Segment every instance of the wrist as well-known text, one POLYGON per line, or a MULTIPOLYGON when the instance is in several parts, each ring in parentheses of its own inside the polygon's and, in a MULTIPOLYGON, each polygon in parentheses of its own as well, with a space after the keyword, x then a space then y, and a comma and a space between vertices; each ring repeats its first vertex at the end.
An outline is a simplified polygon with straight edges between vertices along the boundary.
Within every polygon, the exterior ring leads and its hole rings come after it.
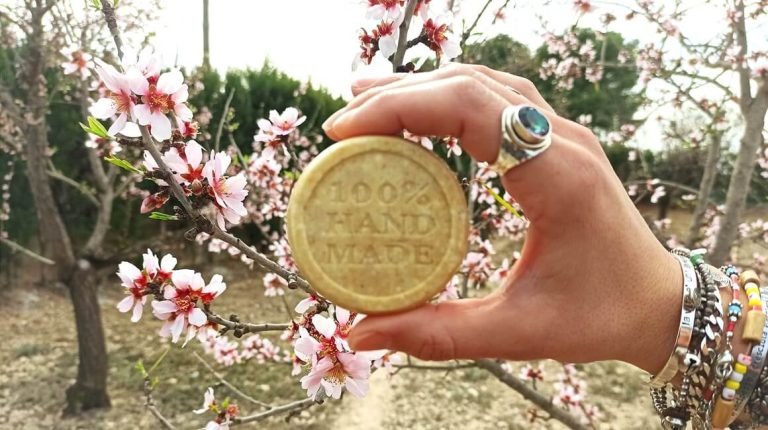
POLYGON ((665 251, 656 260, 654 268, 641 283, 638 293, 637 308, 631 333, 632 342, 620 359, 636 366, 653 375, 657 374, 665 365, 675 348, 677 336, 679 330, 683 296, 683 274, 680 265, 674 256, 665 251))

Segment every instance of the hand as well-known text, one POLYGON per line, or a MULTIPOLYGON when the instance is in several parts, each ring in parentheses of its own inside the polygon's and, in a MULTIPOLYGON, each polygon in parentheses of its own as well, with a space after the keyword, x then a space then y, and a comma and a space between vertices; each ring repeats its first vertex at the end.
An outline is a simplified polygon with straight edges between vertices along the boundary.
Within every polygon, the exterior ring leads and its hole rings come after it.
POLYGON ((377 80, 358 81, 353 87, 355 98, 323 125, 328 135, 337 140, 365 134, 400 134, 404 128, 418 135, 450 135, 458 137, 464 149, 479 162, 494 162, 499 152, 501 112, 510 104, 536 105, 550 119, 553 144, 541 155, 506 172, 501 182, 524 210, 531 223, 520 258, 501 288, 485 298, 430 304, 403 313, 365 318, 351 333, 350 344, 354 349, 395 349, 428 360, 492 357, 519 360, 550 358, 571 363, 612 359, 627 361, 653 373, 661 369, 672 349, 680 315, 682 275, 678 263, 656 240, 613 171, 596 137, 587 128, 557 115, 528 80, 480 66, 454 65, 431 72, 409 75, 394 75, 377 80))

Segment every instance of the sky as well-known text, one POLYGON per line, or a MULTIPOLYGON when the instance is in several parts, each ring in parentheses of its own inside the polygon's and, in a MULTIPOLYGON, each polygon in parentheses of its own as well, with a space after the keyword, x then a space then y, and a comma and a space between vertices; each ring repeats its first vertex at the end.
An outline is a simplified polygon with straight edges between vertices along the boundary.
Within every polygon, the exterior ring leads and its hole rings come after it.
MULTIPOLYGON (((365 7, 360 0, 210 0, 210 27, 211 61, 214 67, 223 72, 228 68, 261 67, 266 59, 280 70, 300 80, 309 80, 328 89, 332 94, 351 98, 350 84, 355 77, 383 75, 390 72, 388 63, 383 62, 352 71, 353 58, 359 52, 357 34, 361 26, 372 27, 365 19, 365 7)), ((579 24, 599 28, 598 17, 607 10, 621 16, 625 11, 615 5, 635 3, 629 0, 593 1, 596 11, 579 18, 571 0, 513 1, 506 10, 507 19, 491 25, 493 13, 486 13, 476 28, 481 34, 475 41, 503 32, 534 49, 542 43, 543 21, 548 29, 560 31, 580 20, 579 24)), ((167 63, 188 67, 199 65, 202 60, 202 0, 163 0, 155 45, 167 63)), ((723 21, 722 10, 713 8, 702 1, 691 1, 692 7, 685 22, 679 24, 683 33, 695 40, 708 41, 713 27, 721 28, 723 21)), ((486 0, 456 0, 460 7, 456 12, 455 29, 459 31, 476 17, 486 0)), ((619 29, 626 39, 635 39, 643 42, 658 38, 641 19, 622 23, 619 29)), ((640 146, 659 150, 663 144, 659 125, 649 124, 639 134, 640 146)), ((751 30, 752 44, 768 45, 768 27, 751 30)), ((493 0, 488 11, 495 11, 505 0, 493 0)), ((722 78, 727 85, 735 86, 737 82, 733 77, 722 78)), ((668 108, 661 109, 658 114, 676 114, 668 108)), ((446 4, 448 0, 433 0, 432 4, 446 4)), ((413 50, 412 56, 425 52, 413 50)), ((712 91, 705 87, 700 91, 712 91)))

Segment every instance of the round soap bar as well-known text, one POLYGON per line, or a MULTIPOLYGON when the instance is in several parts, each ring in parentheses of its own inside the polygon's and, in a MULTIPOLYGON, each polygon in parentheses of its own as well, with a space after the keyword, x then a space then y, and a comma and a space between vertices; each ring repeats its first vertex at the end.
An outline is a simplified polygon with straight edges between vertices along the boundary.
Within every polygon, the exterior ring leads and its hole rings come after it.
POLYGON ((455 175, 438 156, 418 145, 403 139, 384 136, 361 136, 338 142, 324 151, 311 162, 300 176, 292 192, 286 217, 289 240, 294 258, 301 273, 320 294, 342 307, 366 314, 385 313, 413 308, 428 301, 443 289, 459 267, 467 251, 468 229, 468 211, 464 193, 455 175))

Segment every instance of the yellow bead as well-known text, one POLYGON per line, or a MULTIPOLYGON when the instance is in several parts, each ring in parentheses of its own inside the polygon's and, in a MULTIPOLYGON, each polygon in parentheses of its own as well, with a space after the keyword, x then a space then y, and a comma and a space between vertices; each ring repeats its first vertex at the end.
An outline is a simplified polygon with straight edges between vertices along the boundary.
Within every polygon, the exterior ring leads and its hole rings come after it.
POLYGON ((742 334, 742 338, 747 341, 754 342, 760 342, 762 338, 762 334, 766 319, 766 315, 760 310, 750 310, 747 314, 742 334))
POLYGON ((750 289, 759 289, 759 284, 758 284, 754 282, 748 282, 748 283, 743 286, 743 287, 745 290, 750 289))
POLYGON ((759 288, 754 284, 748 284, 748 285, 745 289, 745 290, 747 293, 748 294, 759 294, 759 288))
POLYGON ((742 285, 746 285, 748 283, 752 283, 759 284, 759 278, 755 272, 751 270, 745 270, 747 271, 743 271, 740 275, 740 282, 742 285))
POLYGON ((731 380, 727 380, 725 384, 726 387, 734 390, 738 390, 740 386, 740 382, 735 381, 731 380))
POLYGON ((735 373, 744 374, 747 372, 747 366, 741 363, 735 363, 734 368, 735 373))
POLYGON ((732 400, 726 400, 718 396, 712 415, 712 426, 716 428, 725 428, 731 421, 731 415, 735 407, 735 402, 732 400))
POLYGON ((748 303, 748 304, 750 307, 757 306, 762 306, 762 300, 758 297, 750 297, 748 303))

